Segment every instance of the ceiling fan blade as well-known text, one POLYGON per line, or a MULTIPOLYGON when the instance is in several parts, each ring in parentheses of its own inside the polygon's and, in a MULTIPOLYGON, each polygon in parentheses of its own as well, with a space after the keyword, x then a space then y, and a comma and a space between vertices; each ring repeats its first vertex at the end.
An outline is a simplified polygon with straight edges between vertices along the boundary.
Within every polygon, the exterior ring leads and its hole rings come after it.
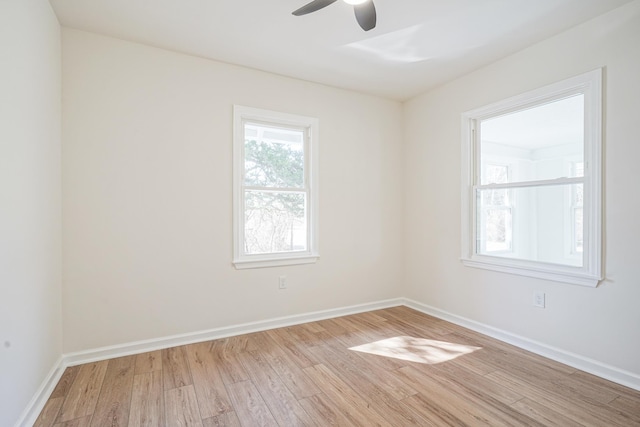
POLYGON ((337 1, 338 0, 314 0, 302 7, 291 13, 294 15, 299 16, 314 12, 323 8, 337 1))
POLYGON ((356 18, 359 24, 364 31, 368 31, 372 29, 376 26, 376 18, 377 20, 376 10, 373 2, 374 1, 370 0, 362 4, 354 5, 354 9, 356 18))

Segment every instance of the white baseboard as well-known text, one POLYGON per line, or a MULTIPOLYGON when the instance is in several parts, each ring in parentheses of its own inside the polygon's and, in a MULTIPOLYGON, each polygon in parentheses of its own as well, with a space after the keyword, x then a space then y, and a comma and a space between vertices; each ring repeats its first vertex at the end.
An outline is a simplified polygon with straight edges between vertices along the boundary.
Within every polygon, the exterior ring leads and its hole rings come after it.
POLYGON ((630 372, 520 336, 405 298, 398 298, 381 301, 283 317, 190 333, 105 347, 63 355, 54 366, 25 410, 15 427, 27 427, 33 425, 63 373, 66 367, 177 346, 212 340, 332 318, 403 305, 424 313, 461 326, 554 360, 617 383, 640 391, 640 375, 630 372))
POLYGON ((33 426, 36 420, 63 374, 65 367, 63 361, 63 357, 61 356, 47 375, 36 393, 25 409, 15 425, 17 427, 29 427, 33 426))
POLYGON ((135 354, 161 349, 201 342, 294 325, 386 308, 403 305, 403 298, 387 300, 313 312, 276 318, 272 319, 195 332, 105 347, 79 352, 64 355, 65 366, 71 366, 135 354))
POLYGON ((553 360, 611 381, 631 388, 640 391, 640 375, 611 366, 595 360, 542 343, 453 314, 410 299, 403 298, 403 305, 424 313, 472 330, 553 360))

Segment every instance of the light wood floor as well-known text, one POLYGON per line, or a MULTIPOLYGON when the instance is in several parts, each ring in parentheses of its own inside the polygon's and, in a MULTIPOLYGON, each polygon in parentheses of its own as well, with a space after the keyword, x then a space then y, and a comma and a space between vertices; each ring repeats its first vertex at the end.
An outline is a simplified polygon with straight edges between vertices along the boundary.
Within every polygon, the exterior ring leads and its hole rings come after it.
POLYGON ((640 392, 610 382, 404 307, 388 309, 114 359, 67 368, 37 422, 36 426, 291 426, 306 425, 329 426, 532 426, 640 426, 640 392))

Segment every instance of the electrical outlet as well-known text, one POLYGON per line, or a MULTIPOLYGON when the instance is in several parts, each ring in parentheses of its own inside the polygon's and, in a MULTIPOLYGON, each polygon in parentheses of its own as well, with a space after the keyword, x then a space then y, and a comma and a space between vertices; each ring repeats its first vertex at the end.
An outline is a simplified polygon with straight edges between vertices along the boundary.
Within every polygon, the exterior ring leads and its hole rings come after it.
POLYGON ((534 294, 534 298, 533 303, 534 307, 545 308, 545 292, 535 291, 534 294))
POLYGON ((281 275, 280 277, 279 275, 279 289, 285 289, 287 288, 286 277, 285 275, 281 275))

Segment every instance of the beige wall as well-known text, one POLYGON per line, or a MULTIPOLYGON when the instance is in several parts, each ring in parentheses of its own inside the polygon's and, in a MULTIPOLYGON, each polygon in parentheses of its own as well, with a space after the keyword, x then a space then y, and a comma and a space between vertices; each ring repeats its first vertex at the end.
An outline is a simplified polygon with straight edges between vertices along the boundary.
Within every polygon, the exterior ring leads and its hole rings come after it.
POLYGON ((0 426, 9 426, 15 423, 61 355, 62 334, 61 327, 61 233, 60 122, 61 118, 60 97, 60 28, 47 0, 2 0, 0 4, 0 306, 0 426))
POLYGON ((640 150, 638 116, 640 106, 640 2, 637 1, 418 97, 405 104, 406 229, 406 296, 436 308, 640 375, 640 263, 636 260, 640 239, 640 194, 637 175, 640 150), (606 280, 596 289, 563 284, 465 267, 460 263, 460 212, 461 112, 592 70, 605 66, 606 131, 605 144, 606 280), (547 309, 540 309, 532 306, 534 289, 547 293, 547 309))
POLYGON ((63 204, 64 352, 72 352, 99 347, 380 300, 399 296, 402 277, 402 109, 399 103, 64 28, 63 33, 63 204), (236 104, 317 117, 320 121, 320 259, 318 264, 237 271, 232 265, 232 107, 236 104), (288 290, 278 291, 278 275, 287 274, 288 290))

